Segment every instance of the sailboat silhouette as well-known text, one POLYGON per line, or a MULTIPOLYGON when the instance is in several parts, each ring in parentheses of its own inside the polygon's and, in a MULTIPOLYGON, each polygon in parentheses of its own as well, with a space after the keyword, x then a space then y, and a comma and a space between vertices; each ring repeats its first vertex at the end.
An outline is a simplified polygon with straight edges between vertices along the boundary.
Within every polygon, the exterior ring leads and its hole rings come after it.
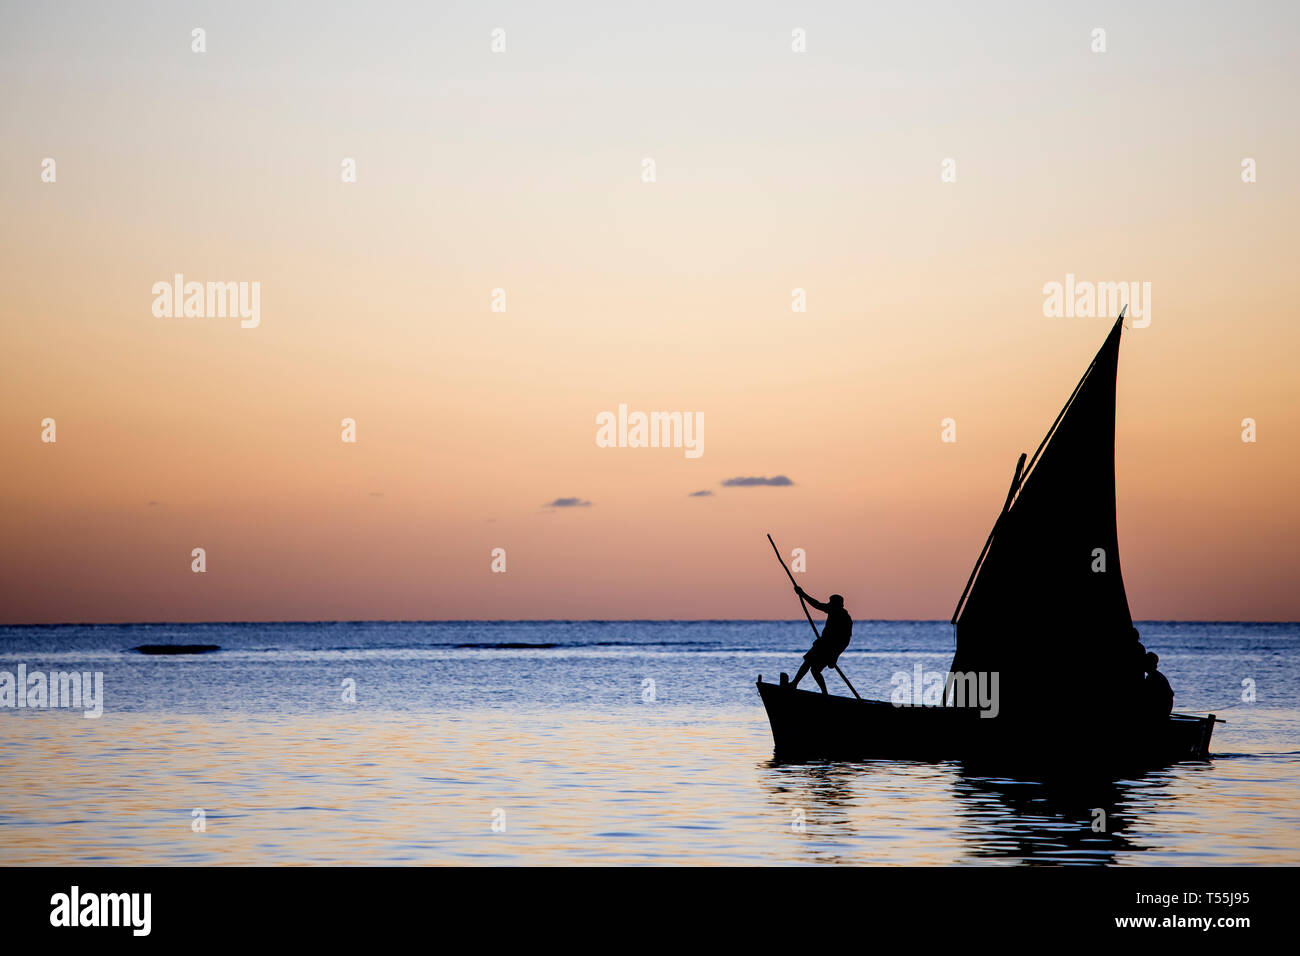
POLYGON ((777 759, 888 757, 929 760, 957 758, 1037 771, 1126 770, 1206 757, 1215 718, 1177 715, 1150 717, 1140 707, 1141 674, 1132 667, 1137 642, 1120 568, 1115 506, 1114 449, 1118 356, 1124 315, 1123 311, 1027 466, 1021 455, 1008 494, 952 616, 957 639, 947 690, 975 675, 996 675, 999 698, 995 717, 953 704, 946 690, 944 706, 898 707, 888 702, 831 697, 763 682, 760 674, 757 685, 772 727, 777 759))

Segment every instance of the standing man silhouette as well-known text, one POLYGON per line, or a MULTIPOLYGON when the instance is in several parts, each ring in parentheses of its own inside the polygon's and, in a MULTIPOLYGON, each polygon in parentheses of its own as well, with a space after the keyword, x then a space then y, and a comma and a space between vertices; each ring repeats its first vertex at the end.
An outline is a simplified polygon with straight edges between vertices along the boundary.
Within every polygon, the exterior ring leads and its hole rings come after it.
POLYGON ((823 668, 836 666, 838 657, 847 647, 851 641, 852 620, 844 606, 844 598, 838 594, 832 594, 827 603, 820 602, 805 593, 801 587, 795 585, 795 592, 812 607, 827 614, 821 635, 804 656, 804 660, 790 685, 792 690, 810 669, 823 694, 828 692, 822 673, 823 668))

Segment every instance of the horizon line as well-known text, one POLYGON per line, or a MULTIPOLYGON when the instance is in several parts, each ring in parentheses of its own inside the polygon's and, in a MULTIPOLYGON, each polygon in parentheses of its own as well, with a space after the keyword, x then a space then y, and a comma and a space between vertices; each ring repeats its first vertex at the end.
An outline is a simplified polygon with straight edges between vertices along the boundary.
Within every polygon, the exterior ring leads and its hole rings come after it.
MULTIPOLYGON (((492 619, 458 618, 427 619, 419 618, 389 619, 241 620, 166 621, 80 621, 0 623, 0 628, 211 626, 235 625, 392 624, 611 624, 804 623, 802 618, 542 618, 502 618, 492 619)), ((1133 619, 1133 624, 1300 624, 1297 620, 1188 619, 1157 618, 1153 619, 1133 619)), ((904 623, 943 624, 955 627, 949 619, 897 618, 855 618, 857 624, 882 623, 904 623)))

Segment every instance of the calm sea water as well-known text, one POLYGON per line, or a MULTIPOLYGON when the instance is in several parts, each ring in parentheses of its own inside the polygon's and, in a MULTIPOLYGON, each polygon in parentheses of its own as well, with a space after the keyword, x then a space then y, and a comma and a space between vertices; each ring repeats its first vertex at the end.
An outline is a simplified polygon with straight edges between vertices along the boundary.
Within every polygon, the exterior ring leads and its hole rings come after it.
MULTIPOLYGON (((369 623, 0 627, 0 671, 102 671, 104 716, 86 720, 79 711, 0 709, 0 864, 410 863, 548 864, 625 863, 787 864, 838 862, 865 864, 1300 864, 1300 624, 1147 623, 1139 627, 1176 688, 1176 711, 1220 714, 1209 763, 1180 765, 1088 792, 1061 792, 1027 781, 970 775, 960 765, 893 762, 776 765, 754 677, 794 670, 809 640, 802 622, 369 623), (204 656, 150 657, 132 650, 144 643, 217 643, 223 650, 204 656), (1098 806, 1107 812, 1106 832, 1091 829, 1098 806), (1244 681, 1253 682, 1256 701, 1243 702, 1244 681)), ((842 665, 864 696, 888 697, 894 672, 947 668, 952 630, 940 622, 861 622, 842 665)))

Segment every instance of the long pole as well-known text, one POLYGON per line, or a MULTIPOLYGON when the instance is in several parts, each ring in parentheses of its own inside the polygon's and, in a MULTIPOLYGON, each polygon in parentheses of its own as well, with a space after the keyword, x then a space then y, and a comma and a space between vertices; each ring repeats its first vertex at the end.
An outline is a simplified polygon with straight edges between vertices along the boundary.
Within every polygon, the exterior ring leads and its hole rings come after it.
MULTIPOLYGON (((783 569, 797 590, 798 585, 785 563, 769 532, 767 537, 783 569)), ((801 605, 816 639, 820 639, 820 635, 813 620, 802 595, 799 594, 801 605)), ((862 699, 847 677, 836 663, 833 667, 857 699, 862 699)))

